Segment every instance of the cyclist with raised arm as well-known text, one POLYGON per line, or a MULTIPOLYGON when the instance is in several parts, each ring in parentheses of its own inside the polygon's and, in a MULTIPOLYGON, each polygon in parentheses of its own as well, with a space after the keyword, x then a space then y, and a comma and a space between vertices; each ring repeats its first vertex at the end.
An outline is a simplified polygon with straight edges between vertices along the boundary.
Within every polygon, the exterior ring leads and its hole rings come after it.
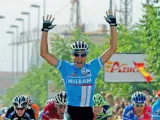
POLYGON ((54 98, 52 102, 51 101, 45 106, 43 111, 42 118, 44 120, 58 119, 62 120, 64 116, 64 113, 66 109, 66 104, 67 100, 66 93, 65 91, 60 91, 62 92, 57 93, 54 98))
POLYGON ((7 112, 5 118, 5 120, 7 119, 10 120, 8 119, 12 120, 15 119, 20 120, 24 119, 25 120, 35 120, 34 113, 35 112, 31 109, 28 109, 27 106, 28 106, 26 96, 24 95, 20 95, 16 96, 13 100, 13 106, 10 107, 7 112))
POLYGON ((93 96, 94 106, 93 110, 96 116, 96 120, 112 120, 112 109, 108 103, 104 100, 103 96, 100 95, 100 94, 96 94, 93 96))
POLYGON ((88 63, 86 63, 89 45, 83 41, 77 40, 79 41, 75 42, 71 45, 72 54, 74 62, 75 63, 70 63, 70 62, 58 59, 55 55, 49 53, 48 48, 48 44, 47 40, 48 36, 48 31, 56 26, 57 25, 52 25, 53 21, 52 16, 47 15, 46 19, 43 18, 42 38, 41 41, 41 48, 40 52, 41 56, 53 66, 54 66, 60 71, 61 75, 63 78, 65 87, 67 94, 67 108, 65 116, 65 119, 78 120, 93 120, 93 96, 95 87, 96 79, 100 70, 103 66, 103 64, 109 60, 112 55, 116 52, 117 48, 117 35, 116 28, 117 24, 116 23, 116 19, 111 10, 105 13, 107 13, 107 17, 105 17, 105 19, 110 25, 111 30, 111 34, 110 47, 100 56, 99 57, 92 60, 88 63))
POLYGON ((136 92, 132 95, 131 100, 132 104, 131 104, 126 107, 125 108, 123 112, 122 119, 125 120, 151 120, 151 106, 147 106, 145 102, 146 102, 146 95, 144 93, 137 91, 139 92, 136 92))

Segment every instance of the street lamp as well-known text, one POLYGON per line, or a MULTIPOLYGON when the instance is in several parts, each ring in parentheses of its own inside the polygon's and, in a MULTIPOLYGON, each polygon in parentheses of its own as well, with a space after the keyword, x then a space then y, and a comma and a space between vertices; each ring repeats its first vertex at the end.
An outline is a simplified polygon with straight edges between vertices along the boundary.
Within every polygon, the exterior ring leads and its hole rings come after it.
POLYGON ((0 14, 0 19, 4 19, 5 17, 1 15, 0 14))
POLYGON ((35 4, 32 4, 31 7, 40 8, 40 6, 35 4))
POLYGON ((40 24, 39 26, 40 22, 39 24, 40 20, 40 6, 38 5, 32 4, 31 7, 39 9, 38 10, 38 19, 37 17, 38 21, 37 30, 37 35, 36 48, 37 46, 36 50, 37 56, 36 55, 37 59, 37 66, 38 68, 39 58, 39 51, 38 53, 39 49, 38 45, 39 47, 39 41, 38 43, 39 39, 39 31, 40 29, 39 28, 40 24))
POLYGON ((24 19, 22 18, 16 18, 16 21, 18 21, 22 22, 22 34, 23 32, 22 36, 23 34, 22 41, 22 43, 21 41, 22 45, 22 72, 24 72, 24 53, 25 55, 24 50, 24 19))
POLYGON ((112 10, 112 0, 110 0, 110 10, 112 10))
POLYGON ((44 6, 43 11, 43 15, 45 18, 46 6, 46 0, 43 0, 43 8, 44 6))
POLYGON ((27 42, 28 42, 27 47, 27 56, 28 60, 27 58, 28 71, 29 69, 29 58, 30 54, 28 53, 30 53, 29 49, 29 45, 30 35, 30 13, 28 12, 21 12, 22 15, 24 15, 28 16, 28 29, 27 42))
POLYGON ((18 48, 18 41, 19 43, 18 39, 19 31, 19 26, 15 25, 12 25, 9 27, 17 29, 16 30, 17 35, 16 38, 16 45, 15 43, 16 47, 16 65, 17 71, 16 69, 17 73, 16 71, 17 81, 18 79, 18 73, 19 69, 18 71, 19 64, 18 66, 19 63, 18 62, 19 58, 18 51, 19 53, 18 48))
MULTIPOLYGON (((12 71, 12 80, 15 80, 14 77, 14 44, 13 46, 14 42, 14 32, 12 31, 6 31, 6 33, 12 35, 12 47, 11 51, 12 55, 11 67, 12 71)), ((13 82, 16 83, 15 81, 13 82)))

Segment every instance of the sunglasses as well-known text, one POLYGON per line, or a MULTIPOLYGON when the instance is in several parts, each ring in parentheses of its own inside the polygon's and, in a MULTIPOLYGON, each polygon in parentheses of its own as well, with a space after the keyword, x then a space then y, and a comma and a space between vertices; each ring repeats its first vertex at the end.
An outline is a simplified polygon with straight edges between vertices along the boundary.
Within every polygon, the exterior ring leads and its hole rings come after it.
POLYGON ((146 104, 134 104, 134 106, 138 107, 142 107, 146 104))
POLYGON ((85 53, 81 53, 83 54, 77 53, 72 54, 76 57, 80 57, 78 56, 82 57, 86 57, 88 55, 85 53))
POLYGON ((19 110, 24 110, 26 108, 17 108, 17 107, 14 109, 19 110))

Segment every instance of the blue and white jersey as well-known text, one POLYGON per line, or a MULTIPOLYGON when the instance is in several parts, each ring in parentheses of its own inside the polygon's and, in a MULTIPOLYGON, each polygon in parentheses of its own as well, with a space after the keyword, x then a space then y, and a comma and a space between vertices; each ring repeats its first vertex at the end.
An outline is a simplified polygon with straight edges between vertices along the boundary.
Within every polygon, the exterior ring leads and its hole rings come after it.
POLYGON ((152 120, 160 120, 160 116, 156 115, 152 115, 152 120))
POLYGON ((152 115, 155 115, 160 116, 160 99, 158 99, 152 106, 152 115))
POLYGON ((67 104, 73 106, 93 106, 93 97, 95 86, 96 79, 100 70, 103 65, 102 60, 101 58, 98 58, 94 59, 87 64, 86 64, 80 69, 75 66, 74 63, 70 63, 66 61, 58 60, 58 65, 57 63, 56 67, 60 72, 63 78, 65 87, 66 88, 67 98, 67 104))
POLYGON ((128 105, 124 110, 122 116, 122 120, 138 120, 138 117, 134 115, 134 109, 132 104, 128 105))

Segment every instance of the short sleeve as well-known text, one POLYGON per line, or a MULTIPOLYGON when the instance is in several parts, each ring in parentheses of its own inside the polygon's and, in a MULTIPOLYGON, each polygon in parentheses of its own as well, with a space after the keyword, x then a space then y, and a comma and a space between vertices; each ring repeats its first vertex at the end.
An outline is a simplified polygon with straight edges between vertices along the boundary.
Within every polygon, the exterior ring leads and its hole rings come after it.
POLYGON ((101 57, 97 58, 96 58, 91 61, 90 61, 89 65, 90 64, 92 75, 96 77, 98 74, 100 70, 103 66, 103 63, 101 57))
POLYGON ((122 120, 134 120, 134 114, 132 109, 126 108, 125 108, 122 115, 122 120))
POLYGON ((58 60, 58 62, 56 66, 56 67, 60 72, 63 78, 67 75, 67 70, 70 69, 71 64, 69 62, 61 60, 58 60))

